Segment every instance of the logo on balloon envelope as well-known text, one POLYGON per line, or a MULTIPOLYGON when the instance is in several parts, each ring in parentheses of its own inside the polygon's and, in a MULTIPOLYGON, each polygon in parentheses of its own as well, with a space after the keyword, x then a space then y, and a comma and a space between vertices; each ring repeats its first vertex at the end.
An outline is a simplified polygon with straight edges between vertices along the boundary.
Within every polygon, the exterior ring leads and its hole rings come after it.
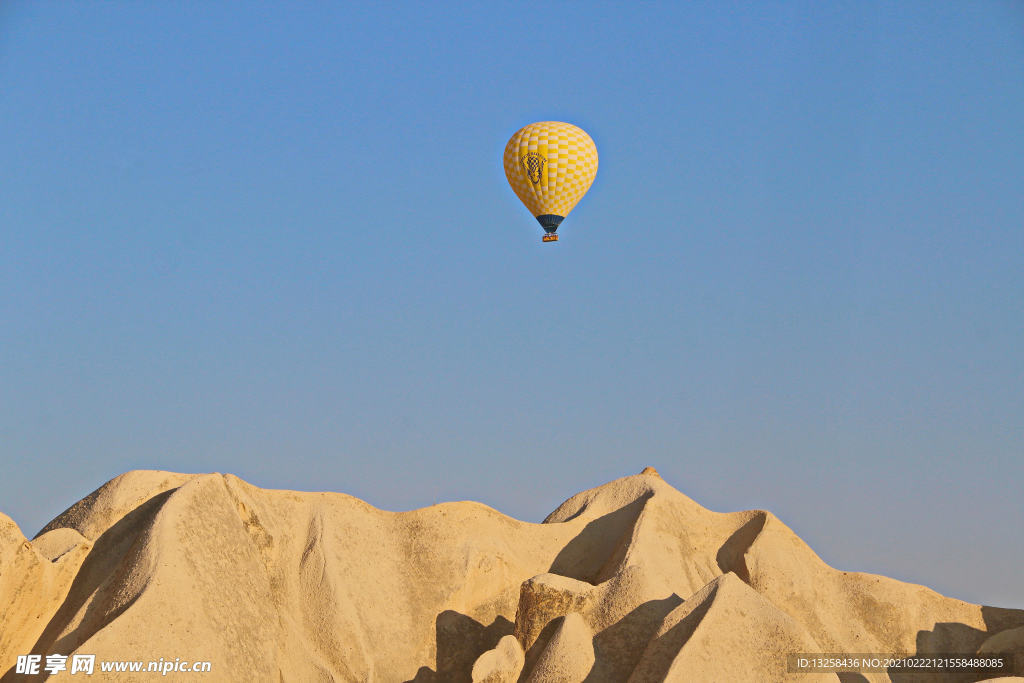
POLYGON ((521 162, 530 180, 534 184, 538 184, 541 180, 544 166, 547 162, 546 158, 540 154, 533 152, 529 152, 521 158, 521 162))

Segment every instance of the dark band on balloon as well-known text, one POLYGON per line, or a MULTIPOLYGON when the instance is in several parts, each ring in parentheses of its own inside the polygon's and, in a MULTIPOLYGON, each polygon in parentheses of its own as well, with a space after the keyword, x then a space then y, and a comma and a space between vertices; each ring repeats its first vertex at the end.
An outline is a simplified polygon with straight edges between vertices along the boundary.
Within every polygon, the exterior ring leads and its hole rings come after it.
POLYGON ((547 233, 554 233, 560 224, 564 219, 565 217, 551 214, 546 214, 537 216, 535 217, 547 233))

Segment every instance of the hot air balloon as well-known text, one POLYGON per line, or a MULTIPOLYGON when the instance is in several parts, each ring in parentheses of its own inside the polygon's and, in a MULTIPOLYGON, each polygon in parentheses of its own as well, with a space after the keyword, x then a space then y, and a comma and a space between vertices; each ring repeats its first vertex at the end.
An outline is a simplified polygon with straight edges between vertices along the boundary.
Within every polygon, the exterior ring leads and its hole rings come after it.
POLYGON ((592 185, 597 172, 598 158, 595 144, 587 133, 574 125, 561 122, 547 121, 530 124, 517 131, 507 143, 504 153, 504 169, 509 183, 516 194, 536 218, 545 231, 543 242, 558 241, 557 228, 592 185))

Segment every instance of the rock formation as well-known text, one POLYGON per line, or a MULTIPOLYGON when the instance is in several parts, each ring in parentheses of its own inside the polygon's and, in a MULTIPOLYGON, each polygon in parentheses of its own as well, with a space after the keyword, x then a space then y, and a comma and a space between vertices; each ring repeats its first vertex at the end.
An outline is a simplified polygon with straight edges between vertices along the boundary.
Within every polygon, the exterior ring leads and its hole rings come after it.
MULTIPOLYGON (((925 587, 829 567, 780 520, 764 511, 715 513, 686 498, 650 469, 570 497, 540 525, 518 521, 476 502, 447 503, 408 512, 385 512, 344 494, 262 490, 229 475, 135 471, 119 476, 67 510, 29 542, 10 519, 0 515, 0 671, 4 681, 30 680, 14 670, 18 654, 96 654, 96 661, 211 661, 210 681, 550 682, 577 681, 785 681, 788 653, 990 653, 1019 657, 1014 674, 1024 676, 1024 610, 984 607, 941 596, 925 587)), ((798 680, 916 680, 898 672, 854 674, 801 674, 798 680)), ((997 675, 945 675, 942 681, 975 681, 997 675)), ((100 680, 138 680, 129 673, 104 673, 100 680)))

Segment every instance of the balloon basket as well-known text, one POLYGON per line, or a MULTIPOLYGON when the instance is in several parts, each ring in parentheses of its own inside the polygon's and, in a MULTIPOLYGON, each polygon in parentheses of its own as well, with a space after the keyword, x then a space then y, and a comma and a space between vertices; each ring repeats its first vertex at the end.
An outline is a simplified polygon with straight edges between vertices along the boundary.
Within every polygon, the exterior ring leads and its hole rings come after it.
POLYGON ((542 240, 544 242, 557 242, 559 238, 557 234, 551 233, 543 235, 542 240))

